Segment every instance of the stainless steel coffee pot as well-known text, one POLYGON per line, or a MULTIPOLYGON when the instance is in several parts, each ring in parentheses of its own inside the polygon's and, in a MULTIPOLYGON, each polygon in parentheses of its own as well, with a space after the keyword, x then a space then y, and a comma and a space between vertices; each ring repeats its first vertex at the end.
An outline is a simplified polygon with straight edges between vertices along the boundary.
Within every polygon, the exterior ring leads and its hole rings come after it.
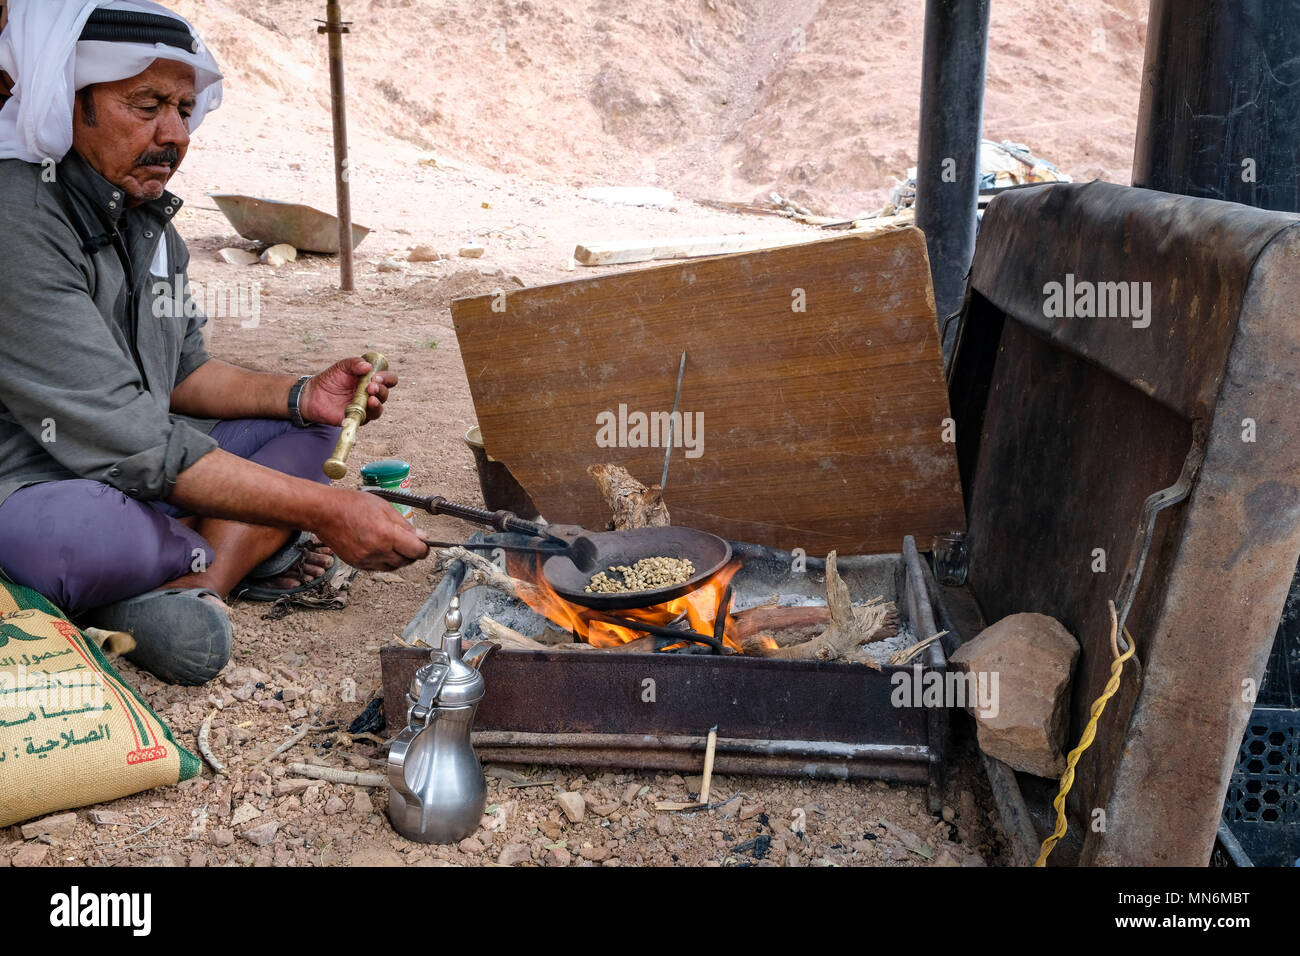
POLYGON ((469 739, 475 712, 486 690, 479 666, 498 645, 481 641, 462 656, 461 632, 462 620, 458 598, 453 597, 446 614, 442 648, 431 651, 429 661, 418 669, 407 693, 408 711, 407 726, 393 742, 388 759, 389 817, 396 832, 418 842, 445 844, 457 842, 477 831, 486 802, 486 780, 469 739))

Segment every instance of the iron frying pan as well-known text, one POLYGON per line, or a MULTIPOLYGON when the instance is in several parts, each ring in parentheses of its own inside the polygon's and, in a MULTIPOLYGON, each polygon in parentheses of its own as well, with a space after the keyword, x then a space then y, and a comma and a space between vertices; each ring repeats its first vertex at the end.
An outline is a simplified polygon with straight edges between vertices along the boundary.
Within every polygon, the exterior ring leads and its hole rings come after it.
POLYGON ((661 604, 694 591, 731 561, 731 544, 717 535, 693 529, 671 526, 596 533, 574 525, 540 525, 520 518, 508 511, 495 512, 451 502, 439 496, 423 496, 400 490, 368 487, 364 490, 390 502, 399 503, 435 514, 445 514, 490 526, 500 532, 514 532, 541 538, 545 543, 537 547, 483 545, 491 548, 547 554, 541 570, 548 584, 564 599, 580 606, 598 610, 622 610, 661 604), (594 573, 619 565, 631 565, 644 558, 659 556, 689 559, 697 572, 685 582, 669 587, 634 592, 594 593, 585 591, 594 573))

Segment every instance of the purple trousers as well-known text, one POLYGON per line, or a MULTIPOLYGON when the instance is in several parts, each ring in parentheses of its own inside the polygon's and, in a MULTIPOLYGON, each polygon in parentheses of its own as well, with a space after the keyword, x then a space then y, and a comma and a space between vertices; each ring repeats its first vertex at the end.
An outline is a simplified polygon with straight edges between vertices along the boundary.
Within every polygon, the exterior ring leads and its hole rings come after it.
MULTIPOLYGON (((192 572, 200 555, 207 566, 216 560, 207 540, 178 520, 188 513, 164 502, 140 502, 108 485, 83 478, 30 485, 10 495, 0 506, 0 570, 11 580, 41 593, 70 616, 153 590, 165 583, 192 572)), ((240 419, 219 422, 210 433, 223 450, 286 474, 328 484, 321 467, 337 440, 339 428, 317 424, 300 430, 287 421, 240 419)))

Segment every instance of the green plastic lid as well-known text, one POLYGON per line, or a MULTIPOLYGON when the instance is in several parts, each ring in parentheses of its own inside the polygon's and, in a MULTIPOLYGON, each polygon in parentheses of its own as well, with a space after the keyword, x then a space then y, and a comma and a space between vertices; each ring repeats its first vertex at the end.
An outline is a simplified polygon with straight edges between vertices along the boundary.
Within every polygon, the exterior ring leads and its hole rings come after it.
POLYGON ((389 459, 370 462, 363 466, 360 473, 364 482, 383 483, 381 482, 404 479, 409 476, 412 467, 407 461, 396 459, 389 459))

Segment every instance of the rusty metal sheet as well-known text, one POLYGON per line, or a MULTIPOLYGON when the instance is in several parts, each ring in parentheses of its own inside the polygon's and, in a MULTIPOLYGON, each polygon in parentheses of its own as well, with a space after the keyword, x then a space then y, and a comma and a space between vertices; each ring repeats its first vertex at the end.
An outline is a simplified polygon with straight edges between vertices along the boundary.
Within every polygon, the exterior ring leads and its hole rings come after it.
POLYGON ((1118 591, 1146 495, 1173 483, 1196 434, 1210 438, 1207 456, 1191 498, 1161 515, 1129 625, 1140 647, 1100 724, 1097 741, 1081 763, 1071 801, 1085 819, 1105 808, 1107 828, 1087 835, 1083 862, 1203 865, 1209 857, 1222 799, 1250 705, 1240 699, 1243 679, 1259 680, 1300 548, 1300 436, 1290 410, 1300 406, 1300 348, 1295 340, 1297 216, 1096 183, 1046 186, 1003 194, 990 204, 977 249, 950 390, 972 535, 971 584, 989 621, 1022 610, 1056 615, 1081 641, 1083 651, 1072 703, 1071 746, 1110 670, 1105 601, 1118 591), (1044 315, 1044 287, 1068 274, 1092 282, 1150 282, 1150 323, 1135 326, 1132 317, 1057 319, 1044 315), (1245 418, 1256 421, 1256 441, 1242 441, 1245 418))
MULTIPOLYGON (((882 673, 854 664, 666 654, 605 654, 594 652, 502 650, 482 665, 488 689, 475 722, 475 729, 554 734, 609 733, 663 735, 699 733, 716 724, 730 737, 918 745, 927 745, 927 708, 891 706, 890 672, 907 668, 886 668, 882 673)), ((415 669, 428 658, 428 650, 392 647, 381 650, 389 732, 399 729, 406 716, 399 705, 415 669)))
POLYGON ((1188 418, 1207 412, 1214 404, 1241 299, 1253 263, 1272 237, 1298 217, 1223 202, 1212 210, 1186 197, 1095 182, 1086 184, 1061 184, 1011 191, 994 199, 986 210, 971 275, 971 286, 996 306, 1059 347, 1096 361, 1135 387, 1188 418), (1143 319, 1051 317, 1044 313, 1046 283, 1065 283, 1067 274, 1091 283, 1150 283, 1151 326, 1134 328, 1143 319))
POLYGON ((1145 639, 1145 681, 1131 721, 1106 808, 1110 826, 1105 834, 1090 834, 1082 860, 1107 866, 1141 862, 1171 865, 1206 864, 1212 849, 1224 796, 1254 699, 1249 689, 1260 684, 1300 552, 1300 428, 1294 412, 1300 408, 1300 330, 1294 311, 1300 299, 1300 229, 1290 228, 1268 245, 1255 265, 1245 296, 1199 479, 1190 498, 1177 551, 1167 560, 1167 586, 1145 639), (1255 424, 1254 441, 1243 440, 1247 421, 1255 424))

